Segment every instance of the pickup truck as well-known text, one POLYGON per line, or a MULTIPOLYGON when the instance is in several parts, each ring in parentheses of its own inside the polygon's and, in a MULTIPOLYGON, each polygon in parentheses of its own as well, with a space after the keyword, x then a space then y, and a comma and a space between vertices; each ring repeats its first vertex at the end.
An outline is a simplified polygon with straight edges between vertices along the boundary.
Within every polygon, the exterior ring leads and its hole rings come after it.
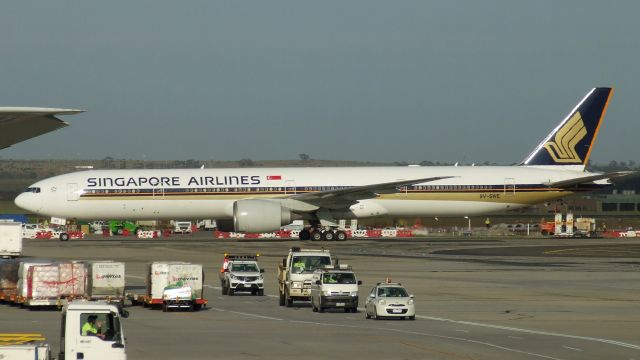
POLYGON ((238 292, 249 292, 254 295, 264 296, 264 280, 263 276, 264 270, 259 267, 257 260, 259 255, 243 255, 225 254, 222 267, 219 276, 221 282, 222 294, 232 296, 238 292))

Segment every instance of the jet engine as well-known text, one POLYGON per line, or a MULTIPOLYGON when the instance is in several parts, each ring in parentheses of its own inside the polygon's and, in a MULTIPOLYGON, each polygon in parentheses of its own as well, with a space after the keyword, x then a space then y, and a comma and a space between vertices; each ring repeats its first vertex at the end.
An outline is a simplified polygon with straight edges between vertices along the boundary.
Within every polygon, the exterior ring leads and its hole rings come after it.
POLYGON ((234 203, 233 215, 234 229, 238 232, 248 232, 252 233, 269 232, 278 230, 282 226, 292 223, 292 214, 290 209, 281 206, 279 203, 266 200, 252 199, 246 200, 239 200, 234 203))

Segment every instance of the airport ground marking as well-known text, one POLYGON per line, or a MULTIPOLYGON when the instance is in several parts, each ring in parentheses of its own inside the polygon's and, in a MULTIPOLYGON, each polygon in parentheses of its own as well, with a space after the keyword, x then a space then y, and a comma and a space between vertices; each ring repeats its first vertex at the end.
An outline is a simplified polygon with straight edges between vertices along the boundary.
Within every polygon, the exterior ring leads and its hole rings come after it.
POLYGON ((352 328, 356 329, 390 331, 405 334, 424 336, 466 342, 512 352, 553 360, 562 360, 562 359, 541 354, 529 352, 481 341, 459 337, 442 335, 408 330, 387 328, 375 327, 368 327, 362 326, 319 322, 295 320, 288 320, 289 322, 324 326, 341 327, 352 328))
POLYGON ((245 316, 263 318, 268 320, 285 321, 292 323, 316 325, 321 326, 339 327, 368 330, 390 331, 405 334, 424 336, 464 342, 485 346, 501 350, 518 353, 551 360, 563 360, 563 359, 536 353, 529 352, 472 339, 421 332, 400 329, 396 329, 376 327, 369 327, 363 326, 320 322, 286 319, 265 316, 256 314, 226 310, 221 308, 211 307, 212 310, 232 313, 245 316))
POLYGON ((578 351, 582 352, 583 350, 581 349, 567 346, 563 346, 563 348, 571 350, 578 351))
POLYGON ((614 340, 583 336, 559 333, 525 329, 506 326, 488 324, 466 321, 462 321, 444 318, 433 317, 420 315, 416 315, 417 318, 459 324, 491 328, 540 335, 551 336, 575 339, 596 342, 638 350, 640 350, 640 345, 632 344, 614 340))
POLYGON ((435 353, 437 354, 455 358, 473 360, 477 360, 477 358, 475 358, 467 356, 436 349, 437 348, 433 348, 422 345, 412 343, 404 341, 400 341, 400 345, 401 344, 405 346, 414 348, 422 350, 426 352, 435 353))

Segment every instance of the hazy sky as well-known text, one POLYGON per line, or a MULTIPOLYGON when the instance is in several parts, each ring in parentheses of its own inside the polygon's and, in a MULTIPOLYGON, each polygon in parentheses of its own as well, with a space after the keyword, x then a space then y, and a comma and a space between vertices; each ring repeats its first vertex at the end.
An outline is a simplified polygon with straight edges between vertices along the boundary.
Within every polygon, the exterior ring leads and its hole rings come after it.
POLYGON ((0 14, 0 105, 84 108, 89 112, 64 118, 73 125, 0 151, 3 158, 102 158, 106 156, 154 159, 291 159, 304 152, 318 159, 419 162, 423 160, 510 163, 520 161, 593 86, 614 86, 616 90, 591 160, 640 160, 637 141, 640 136, 640 1, 399 1, 298 1, 211 1, 119 1, 78 1, 17 1, 3 4, 0 14))

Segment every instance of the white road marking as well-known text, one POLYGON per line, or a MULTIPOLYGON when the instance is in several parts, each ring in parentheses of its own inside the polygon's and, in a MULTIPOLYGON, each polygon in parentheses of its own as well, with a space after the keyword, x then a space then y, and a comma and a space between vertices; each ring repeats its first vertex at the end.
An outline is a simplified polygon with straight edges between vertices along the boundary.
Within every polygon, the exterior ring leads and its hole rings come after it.
POLYGON ((611 345, 640 350, 640 345, 637 345, 614 340, 582 336, 535 330, 496 325, 473 322, 465 321, 461 321, 450 319, 416 315, 417 318, 466 325, 485 327, 510 331, 534 334, 567 338, 596 342, 605 343, 611 345))
POLYGON ((567 346, 563 346, 563 348, 564 348, 576 351, 584 351, 581 349, 567 346))
POLYGON ((316 325, 323 326, 340 327, 353 328, 367 330, 376 330, 396 332, 406 334, 427 336, 440 338, 444 339, 461 341, 471 343, 477 344, 512 352, 553 360, 563 360, 555 357, 529 352, 515 349, 489 343, 471 339, 428 333, 396 329, 350 325, 342 324, 324 323, 307 321, 293 320, 288 321, 292 323, 296 323, 316 325))
POLYGON ((458 329, 454 331, 468 333, 469 331, 468 330, 458 329))
POLYGON ((523 339, 522 337, 512 336, 508 336, 508 338, 521 340, 523 339))

